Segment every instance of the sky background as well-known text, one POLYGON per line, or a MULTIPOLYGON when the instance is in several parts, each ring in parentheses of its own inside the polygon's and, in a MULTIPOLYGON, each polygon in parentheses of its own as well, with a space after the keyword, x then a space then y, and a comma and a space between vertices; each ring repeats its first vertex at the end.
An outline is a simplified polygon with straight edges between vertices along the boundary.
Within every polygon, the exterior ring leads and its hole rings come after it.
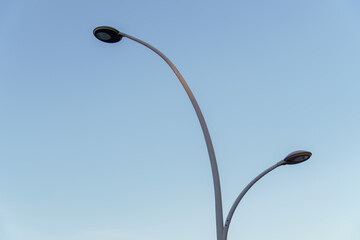
POLYGON ((160 0, 80 1, 0 0, 0 240, 151 240, 216 239, 214 201, 211 172, 205 144, 196 115, 185 92, 168 66, 153 52, 127 38, 116 44, 105 44, 94 38, 92 32, 96 26, 109 25, 152 44, 169 57, 181 72, 196 96, 208 124, 217 156, 221 181, 225 216, 240 192, 255 176, 293 151, 301 149, 312 151, 314 156, 304 164, 280 167, 259 181, 246 195, 234 215, 227 239, 360 240, 360 125, 360 67, 360 3, 356 0, 271 0, 244 1, 160 0))

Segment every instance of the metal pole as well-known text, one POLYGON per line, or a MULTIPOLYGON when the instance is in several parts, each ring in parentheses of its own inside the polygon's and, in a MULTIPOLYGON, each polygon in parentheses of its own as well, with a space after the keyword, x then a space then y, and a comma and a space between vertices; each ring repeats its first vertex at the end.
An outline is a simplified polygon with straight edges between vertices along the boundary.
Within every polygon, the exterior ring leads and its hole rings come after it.
POLYGON ((222 240, 224 227, 223 224, 223 213, 221 193, 220 182, 217 163, 213 146, 209 132, 205 120, 198 104, 191 90, 186 82, 180 73, 172 62, 161 52, 157 49, 151 45, 139 39, 124 33, 119 33, 124 37, 126 37, 139 43, 147 47, 153 51, 161 57, 170 67, 178 78, 185 90, 194 108, 201 126, 205 140, 207 148, 211 166, 214 187, 215 201, 216 226, 217 234, 217 240, 222 240))
POLYGON ((282 160, 264 171, 261 173, 255 178, 244 188, 235 201, 232 206, 230 210, 226 219, 224 228, 223 233, 223 240, 227 240, 227 237, 228 231, 232 217, 239 203, 250 188, 260 179, 268 173, 280 166, 285 164, 287 163, 283 160, 282 160))

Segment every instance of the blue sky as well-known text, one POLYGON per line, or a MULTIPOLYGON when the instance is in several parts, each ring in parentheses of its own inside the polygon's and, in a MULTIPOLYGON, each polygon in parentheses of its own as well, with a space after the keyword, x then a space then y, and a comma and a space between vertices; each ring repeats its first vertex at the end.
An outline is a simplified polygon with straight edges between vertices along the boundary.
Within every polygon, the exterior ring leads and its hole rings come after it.
POLYGON ((359 103, 360 77, 360 3, 354 0, 302 1, 158 1, 67 1, 39 1, 1 0, 0 5, 0 219, 0 240, 108 240, 117 239, 142 240, 215 239, 214 201, 210 166, 201 130, 194 111, 182 87, 167 65, 156 55, 141 45, 126 39, 117 44, 105 44, 93 38, 92 29, 100 25, 109 25, 152 44, 168 56, 178 68, 195 94, 209 127, 217 156, 221 180, 225 216, 241 189, 262 171, 295 150, 302 149, 312 151, 314 156, 307 162, 294 166, 284 166, 267 175, 250 190, 236 210, 227 239, 297 239, 358 240, 360 236, 360 191, 359 187, 360 119, 359 103))

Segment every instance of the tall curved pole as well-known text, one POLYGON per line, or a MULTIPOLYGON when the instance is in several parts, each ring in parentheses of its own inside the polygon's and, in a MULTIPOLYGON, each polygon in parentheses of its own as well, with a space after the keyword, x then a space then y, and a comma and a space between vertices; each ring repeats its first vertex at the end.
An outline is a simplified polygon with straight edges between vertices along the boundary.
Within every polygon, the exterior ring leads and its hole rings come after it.
POLYGON ((157 49, 151 45, 141 40, 130 35, 123 33, 119 33, 124 37, 126 37, 139 43, 145 46, 153 51, 157 54, 168 64, 175 74, 181 83, 185 90, 194 108, 201 126, 205 140, 207 148, 211 166, 214 187, 215 199, 216 222, 217 236, 217 240, 222 240, 223 234, 223 215, 222 202, 220 182, 219 174, 214 149, 207 125, 204 118, 199 106, 191 90, 186 82, 180 73, 172 62, 161 52, 157 49))
POLYGON ((223 233, 223 240, 227 240, 227 237, 228 231, 232 217, 239 203, 251 187, 259 180, 268 173, 280 166, 286 164, 286 161, 282 160, 264 171, 261 173, 255 178, 244 188, 235 201, 232 206, 230 210, 226 219, 224 228, 223 233))

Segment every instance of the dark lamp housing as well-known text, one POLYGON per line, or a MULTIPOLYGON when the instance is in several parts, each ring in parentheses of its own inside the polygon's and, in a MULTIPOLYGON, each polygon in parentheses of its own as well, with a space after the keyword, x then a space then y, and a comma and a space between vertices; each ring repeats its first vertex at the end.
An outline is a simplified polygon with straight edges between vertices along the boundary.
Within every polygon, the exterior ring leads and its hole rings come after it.
POLYGON ((122 38, 123 37, 120 33, 119 31, 114 28, 107 26, 102 26, 95 28, 93 31, 94 36, 101 41, 108 43, 114 43, 119 42, 122 38))
POLYGON ((299 151, 295 151, 286 156, 284 160, 285 164, 297 164, 303 162, 307 160, 311 157, 312 153, 308 151, 305 151, 301 150, 299 151))

